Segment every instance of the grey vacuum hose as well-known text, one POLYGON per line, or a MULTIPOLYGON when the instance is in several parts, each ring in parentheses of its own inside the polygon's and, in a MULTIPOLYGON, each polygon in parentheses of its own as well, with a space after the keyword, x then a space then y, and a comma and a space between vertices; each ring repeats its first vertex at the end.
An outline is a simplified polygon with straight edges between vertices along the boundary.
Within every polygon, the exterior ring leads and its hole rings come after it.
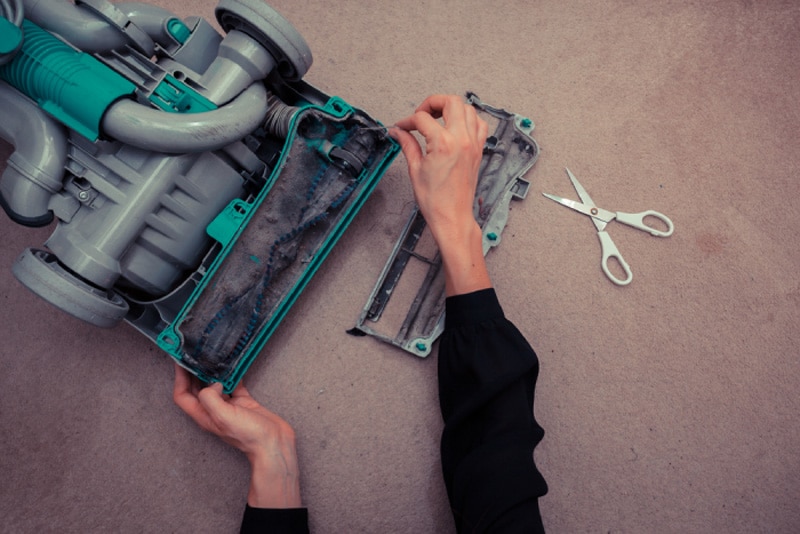
POLYGON ((199 113, 184 114, 170 113, 146 107, 131 100, 121 100, 112 105, 107 111, 102 120, 102 130, 107 136, 136 147, 163 153, 193 153, 217 150, 240 140, 259 126, 265 118, 267 111, 267 92, 262 82, 255 82, 231 102, 215 110, 199 113))

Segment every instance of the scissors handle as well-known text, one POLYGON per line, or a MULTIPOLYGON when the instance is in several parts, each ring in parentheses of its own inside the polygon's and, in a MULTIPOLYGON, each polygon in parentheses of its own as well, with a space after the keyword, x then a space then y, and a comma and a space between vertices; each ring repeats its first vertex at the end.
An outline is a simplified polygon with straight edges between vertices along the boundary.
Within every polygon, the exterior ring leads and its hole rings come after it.
POLYGON ((666 237, 671 236, 674 230, 674 226, 672 222, 668 217, 661 213, 653 210, 648 210, 638 213, 634 213, 616 212, 616 220, 622 223, 647 232, 654 236, 661 237, 666 237), (656 218, 660 220, 667 225, 667 230, 663 231, 646 224, 643 220, 649 216, 656 218))
POLYGON ((608 233, 604 231, 599 231, 598 236, 600 240, 602 254, 601 265, 602 269, 610 280, 614 283, 621 286, 628 285, 632 280, 633 276, 629 266, 619 252, 608 233), (608 263, 611 258, 615 259, 619 263, 626 275, 625 279, 619 279, 609 270, 608 263))

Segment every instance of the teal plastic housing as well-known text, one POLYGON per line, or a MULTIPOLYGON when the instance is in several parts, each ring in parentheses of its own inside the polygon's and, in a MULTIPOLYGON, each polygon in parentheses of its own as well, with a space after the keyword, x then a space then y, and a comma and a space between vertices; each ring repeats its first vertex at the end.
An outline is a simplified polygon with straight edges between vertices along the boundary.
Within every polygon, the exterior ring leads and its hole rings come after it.
POLYGON ((16 51, 20 46, 22 42, 22 33, 20 29, 3 16, 0 16, 0 54, 7 54, 16 51))
POLYGON ((21 48, 9 63, 0 67, 0 77, 18 90, 38 103, 40 107, 70 128, 92 141, 99 137, 101 119, 107 108, 117 99, 134 94, 137 86, 110 69, 90 55, 76 50, 30 21, 25 20, 23 24, 24 40, 21 48))
MULTIPOLYGON (((353 108, 340 98, 332 97, 324 106, 306 105, 292 120, 285 147, 266 184, 256 197, 251 200, 234 199, 209 225, 206 232, 219 244, 219 251, 190 278, 196 285, 175 318, 155 339, 158 346, 191 372, 205 382, 221 382, 228 393, 234 389, 330 252, 374 189, 398 152, 400 146, 384 133, 381 141, 384 146, 357 176, 355 189, 344 205, 337 211, 312 251, 295 261, 303 267, 291 276, 290 286, 281 292, 279 301, 248 339, 245 350, 230 364, 224 374, 206 372, 193 361, 191 346, 186 337, 186 323, 195 316, 199 302, 208 292, 225 283, 222 277, 230 275, 221 271, 234 252, 236 245, 262 209, 267 200, 281 194, 276 190, 294 187, 287 176, 298 159, 319 160, 323 166, 328 164, 324 158, 325 147, 344 143, 335 136, 316 139, 298 131, 298 127, 308 114, 330 117, 336 127, 336 120, 344 121, 363 113, 353 108)), ((266 251, 250 254, 248 259, 255 265, 265 262, 266 251)), ((307 176, 298 180, 312 180, 312 176, 307 176)), ((369 130, 378 128, 367 126, 369 130)))

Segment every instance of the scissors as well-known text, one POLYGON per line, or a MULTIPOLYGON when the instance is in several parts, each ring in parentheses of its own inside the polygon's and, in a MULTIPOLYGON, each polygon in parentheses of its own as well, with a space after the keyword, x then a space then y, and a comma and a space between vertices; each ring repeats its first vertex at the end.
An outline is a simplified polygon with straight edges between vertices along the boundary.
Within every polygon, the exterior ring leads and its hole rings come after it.
POLYGON ((632 280, 633 276, 629 266, 620 253, 605 229, 608 223, 614 220, 640 230, 646 231, 657 237, 667 237, 673 234, 674 228, 672 221, 662 213, 651 210, 635 213, 613 212, 599 208, 594 203, 586 191, 569 169, 565 169, 582 202, 562 198, 551 194, 543 193, 546 197, 583 214, 590 216, 598 231, 602 252, 601 267, 609 279, 614 283, 621 286, 629 284, 632 280), (619 263, 626 275, 624 279, 617 278, 608 268, 608 262, 612 257, 619 263), (644 220, 648 216, 656 218, 666 224, 667 230, 663 231, 646 224, 644 220))

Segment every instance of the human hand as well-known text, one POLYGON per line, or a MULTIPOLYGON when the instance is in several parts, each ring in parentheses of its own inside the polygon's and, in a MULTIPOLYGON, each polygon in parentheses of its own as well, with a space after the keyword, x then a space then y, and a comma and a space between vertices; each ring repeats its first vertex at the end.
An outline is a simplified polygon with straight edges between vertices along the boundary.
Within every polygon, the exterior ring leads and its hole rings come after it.
POLYGON ((261 508, 296 508, 301 506, 298 465, 294 431, 286 421, 262 406, 251 396, 242 383, 229 396, 223 394, 222 384, 218 383, 205 387, 185 369, 175 363, 175 381, 173 393, 174 402, 203 429, 214 434, 245 453, 251 465, 252 473, 248 501, 249 506, 261 508))
POLYGON ((447 294, 452 295, 469 292, 491 286, 483 257, 481 231, 473 215, 474 200, 483 149, 488 132, 488 124, 478 117, 474 107, 463 102, 460 97, 452 95, 434 95, 427 98, 417 109, 414 114, 399 121, 388 131, 400 144, 408 164, 409 174, 416 201, 439 247, 444 262, 447 294), (425 150, 413 135, 411 131, 418 131, 425 139, 425 150))

